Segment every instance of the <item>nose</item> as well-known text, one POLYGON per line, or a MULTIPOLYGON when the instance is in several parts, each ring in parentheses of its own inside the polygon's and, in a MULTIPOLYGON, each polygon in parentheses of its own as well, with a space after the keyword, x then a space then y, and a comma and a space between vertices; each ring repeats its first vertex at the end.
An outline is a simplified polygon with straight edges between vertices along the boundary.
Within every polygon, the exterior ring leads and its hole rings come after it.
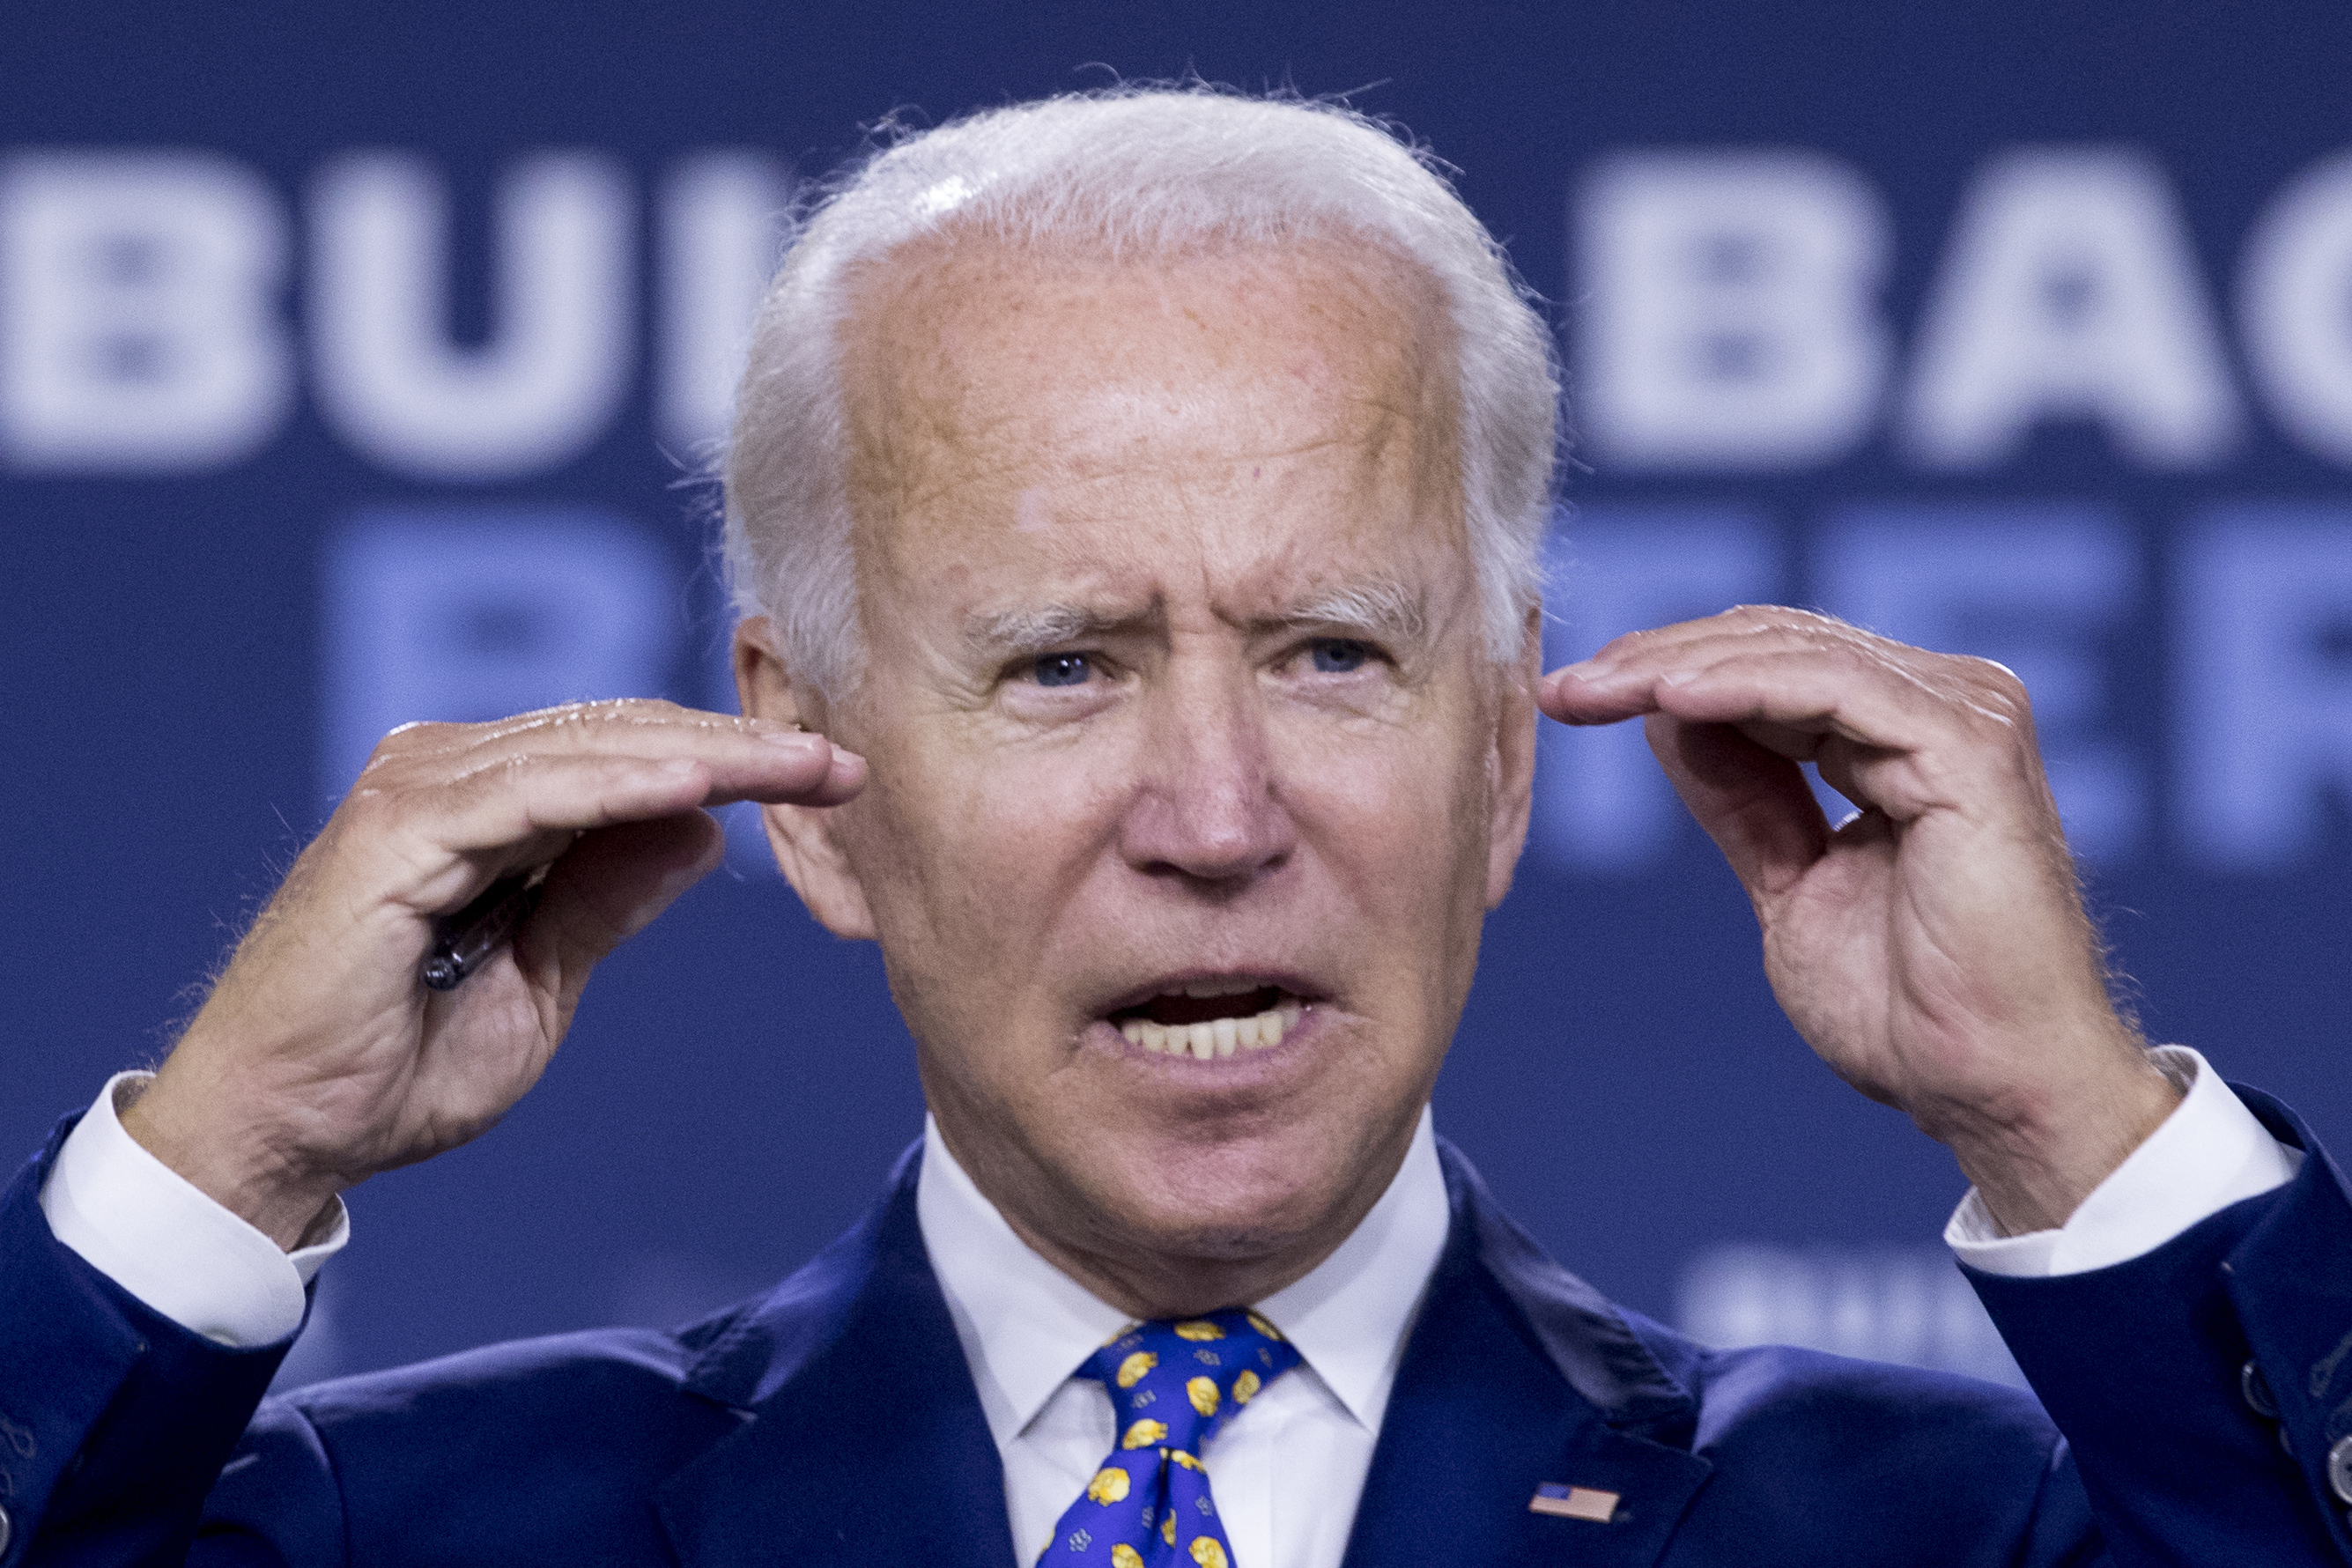
POLYGON ((1140 779, 1121 824, 1120 850, 1129 865, 1148 875, 1180 879, 1219 893, 1240 891, 1282 866, 1296 848, 1296 826, 1280 797, 1265 711, 1245 671, 1192 670, 1187 678, 1169 680, 1149 699, 1140 779))

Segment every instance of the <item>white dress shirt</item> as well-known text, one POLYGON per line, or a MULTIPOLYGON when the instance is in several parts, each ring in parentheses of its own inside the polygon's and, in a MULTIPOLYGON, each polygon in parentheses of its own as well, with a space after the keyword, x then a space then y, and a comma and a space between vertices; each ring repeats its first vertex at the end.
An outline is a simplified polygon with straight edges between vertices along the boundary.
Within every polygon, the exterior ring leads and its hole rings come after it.
POLYGON ((2287 1184, 2299 1169, 2305 1152, 2278 1142, 2196 1051, 2170 1045, 2155 1048, 2156 1061, 2186 1093, 2182 1104, 2089 1194, 2060 1228, 2005 1237, 1972 1186, 1945 1228, 1945 1238, 1963 1262, 1986 1273, 2043 1278, 2082 1272, 2125 1262, 2152 1251, 2221 1208, 2287 1184))
MULTIPOLYGON (((1272 1381, 1232 1417, 1202 1456, 1235 1561, 1251 1568, 1338 1568, 1411 1325, 1446 1237, 1450 1211, 1426 1109, 1402 1163, 1384 1194, 1339 1248, 1297 1282, 1251 1305, 1299 1350, 1303 1363, 1272 1381)), ((1094 1297, 1024 1243, 962 1171, 928 1120, 917 1210, 926 1243, 1002 1458, 1016 1559, 1033 1564, 1115 1444, 1115 1412, 1102 1384, 1072 1373, 1135 1320, 1094 1297)))
MULTIPOLYGON (((1203 1458, 1238 1562, 1253 1568, 1338 1568, 1409 1331, 1445 1236, 1448 1209, 1426 1110, 1402 1168, 1369 1215, 1332 1256, 1296 1284, 1254 1305, 1300 1349, 1305 1363, 1270 1384, 1221 1434, 1203 1458)), ((1102 1385, 1070 1374, 1129 1321, 1026 1247, 961 1170, 927 1121, 918 1218, 1003 1462, 1014 1546, 1031 1563, 1112 1445, 1112 1409, 1102 1385)), ((126 1073, 112 1079, 67 1142, 38 1198, 56 1237, 153 1310, 226 1344, 255 1345, 284 1337, 300 1322, 304 1285, 351 1233, 340 1202, 324 1220, 325 1237, 289 1255, 152 1156, 120 1127, 116 1100, 144 1079, 126 1073)), ((2285 1184, 2303 1156, 2277 1142, 2193 1050, 2163 1047, 2158 1059, 2189 1092, 2174 1113, 2055 1230, 2003 1237, 1973 1190, 1960 1202, 1945 1237, 1963 1261, 1994 1274, 2045 1276, 2085 1270, 2137 1258, 2231 1204, 2285 1184)))
POLYGON ((37 1199, 56 1237, 153 1310, 226 1345, 266 1344, 293 1332, 304 1319, 306 1289, 325 1260, 348 1243, 351 1226, 341 1198, 334 1200, 321 1238, 289 1254, 261 1231, 208 1196, 131 1138, 118 1119, 152 1075, 124 1071, 109 1080, 61 1150, 37 1199))

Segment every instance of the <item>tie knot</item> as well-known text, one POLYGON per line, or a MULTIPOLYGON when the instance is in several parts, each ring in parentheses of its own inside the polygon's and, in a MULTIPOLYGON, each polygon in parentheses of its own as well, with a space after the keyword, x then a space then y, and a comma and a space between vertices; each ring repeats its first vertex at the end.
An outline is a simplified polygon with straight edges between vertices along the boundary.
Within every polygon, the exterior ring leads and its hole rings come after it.
POLYGON ((1078 1374, 1103 1382, 1118 1412, 1117 1442, 1121 1448, 1165 1448, 1178 1463, 1196 1463, 1207 1441, 1267 1383, 1297 1364, 1301 1355, 1273 1325, 1256 1312, 1236 1307, 1186 1320, 1156 1320, 1133 1326, 1097 1352, 1078 1374))

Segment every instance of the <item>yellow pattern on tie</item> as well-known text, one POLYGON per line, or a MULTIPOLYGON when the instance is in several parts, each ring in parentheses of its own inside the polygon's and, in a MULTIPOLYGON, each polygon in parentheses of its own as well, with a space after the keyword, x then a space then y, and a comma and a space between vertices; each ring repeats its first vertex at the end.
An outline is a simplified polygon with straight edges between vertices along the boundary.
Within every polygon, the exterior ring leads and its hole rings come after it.
POLYGON ((1237 1568, 1202 1456, 1219 1430, 1275 1378, 1300 1362, 1299 1353, 1262 1316, 1234 1308, 1197 1318, 1135 1325, 1097 1350, 1077 1374, 1103 1384, 1112 1404, 1117 1447, 1096 1468, 1080 1498, 1064 1513, 1037 1568, 1237 1568))

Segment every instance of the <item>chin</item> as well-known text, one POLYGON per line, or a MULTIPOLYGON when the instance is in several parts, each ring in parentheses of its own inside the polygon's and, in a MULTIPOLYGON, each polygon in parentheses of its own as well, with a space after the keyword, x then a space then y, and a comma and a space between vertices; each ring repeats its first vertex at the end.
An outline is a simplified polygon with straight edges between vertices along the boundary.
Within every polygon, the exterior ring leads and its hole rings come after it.
POLYGON ((1296 1126, 1221 1140, 1141 1136, 1124 1142, 1120 1156, 1097 1187, 1105 1215, 1118 1216, 1135 1239, 1162 1256, 1191 1256, 1207 1261, 1237 1262, 1287 1251, 1336 1226, 1353 1224, 1360 1172, 1348 1168, 1369 1152, 1360 1145, 1336 1144, 1318 1128, 1296 1126))

